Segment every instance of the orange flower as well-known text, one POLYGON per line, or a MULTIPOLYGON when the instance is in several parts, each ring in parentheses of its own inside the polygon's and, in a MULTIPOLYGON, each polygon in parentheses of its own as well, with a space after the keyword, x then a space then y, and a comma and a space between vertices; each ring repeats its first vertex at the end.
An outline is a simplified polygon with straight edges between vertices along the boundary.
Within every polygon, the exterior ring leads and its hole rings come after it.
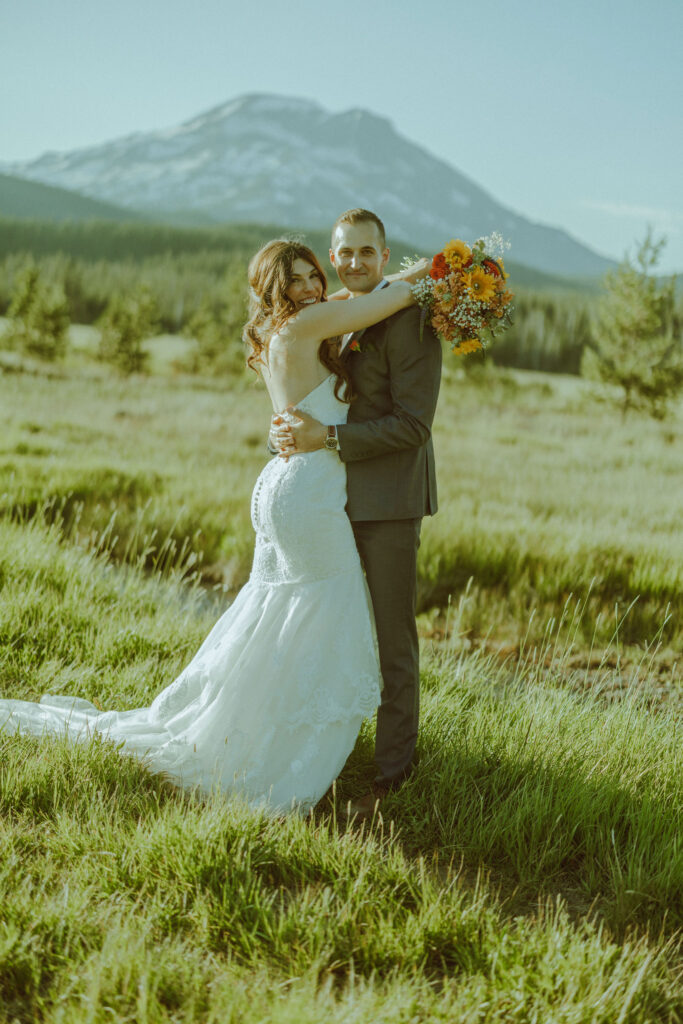
POLYGON ((431 322, 436 333, 441 335, 445 340, 449 341, 453 340, 455 333, 455 326, 449 318, 441 312, 437 311, 433 313, 431 322))
POLYGON ((447 278, 451 293, 455 296, 459 296, 463 294, 465 287, 462 271, 448 273, 448 278, 447 278))

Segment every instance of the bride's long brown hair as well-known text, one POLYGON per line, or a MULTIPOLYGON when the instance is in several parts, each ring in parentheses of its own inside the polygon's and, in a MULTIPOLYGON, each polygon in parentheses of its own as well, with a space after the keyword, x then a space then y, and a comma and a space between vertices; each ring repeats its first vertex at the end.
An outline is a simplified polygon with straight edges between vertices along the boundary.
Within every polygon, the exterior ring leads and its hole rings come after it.
MULTIPOLYGON (((292 281, 292 269, 295 259, 303 259, 316 269, 323 287, 321 301, 327 301, 327 281, 326 276, 317 258, 310 248, 298 242, 280 239, 267 242, 252 258, 248 266, 249 296, 249 318, 243 330, 243 338, 248 350, 247 365, 258 374, 257 365, 267 353, 268 341, 297 311, 296 306, 285 293, 292 281)), ((322 340, 318 352, 319 361, 336 376, 335 395, 345 401, 351 401, 352 395, 349 373, 339 355, 340 337, 322 340)))

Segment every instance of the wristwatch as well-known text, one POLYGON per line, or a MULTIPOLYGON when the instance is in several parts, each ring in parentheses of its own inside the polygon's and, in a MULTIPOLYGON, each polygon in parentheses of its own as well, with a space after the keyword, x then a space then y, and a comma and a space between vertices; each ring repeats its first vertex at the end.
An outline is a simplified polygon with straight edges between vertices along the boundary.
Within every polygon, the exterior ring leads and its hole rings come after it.
POLYGON ((324 448, 331 451, 339 451, 339 441, 337 435, 336 426, 331 425, 327 427, 327 435, 324 444, 324 448))

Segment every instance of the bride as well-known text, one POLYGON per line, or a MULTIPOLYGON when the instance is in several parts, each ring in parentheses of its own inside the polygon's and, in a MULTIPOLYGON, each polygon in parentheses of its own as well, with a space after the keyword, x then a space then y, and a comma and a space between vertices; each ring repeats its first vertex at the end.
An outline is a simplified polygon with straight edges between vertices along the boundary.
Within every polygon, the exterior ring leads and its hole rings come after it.
MULTIPOLYGON (((345 467, 334 450, 272 458, 258 478, 252 496, 252 519, 256 537, 251 577, 178 678, 157 695, 148 708, 102 711, 81 697, 44 695, 39 703, 0 699, 0 730, 64 735, 81 742, 95 732, 117 743, 121 754, 137 757, 178 786, 208 793, 217 788, 226 793, 239 792, 252 804, 275 814, 294 809, 303 813, 317 803, 340 772, 355 743, 363 718, 371 715, 380 702, 381 685, 371 606, 347 514, 345 467)), ((348 376, 339 357, 339 336, 377 323, 413 302, 410 283, 427 272, 427 260, 387 287, 351 301, 327 302, 325 274, 312 251, 299 243, 277 240, 265 244, 249 265, 250 317, 243 334, 250 350, 248 362, 262 376, 276 413, 293 405, 325 424, 345 423, 350 395, 348 376)))

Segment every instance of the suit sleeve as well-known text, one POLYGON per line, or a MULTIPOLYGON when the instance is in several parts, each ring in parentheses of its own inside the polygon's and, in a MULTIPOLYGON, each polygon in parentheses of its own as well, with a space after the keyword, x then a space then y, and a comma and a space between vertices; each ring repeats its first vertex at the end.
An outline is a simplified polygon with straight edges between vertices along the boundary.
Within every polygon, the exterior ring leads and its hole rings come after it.
POLYGON ((421 339, 419 329, 419 310, 414 310, 391 325, 387 343, 392 412, 376 419, 338 425, 339 453, 342 461, 347 462, 371 458, 395 451, 421 447, 429 440, 439 392, 442 355, 441 346, 432 329, 425 323, 421 339))

